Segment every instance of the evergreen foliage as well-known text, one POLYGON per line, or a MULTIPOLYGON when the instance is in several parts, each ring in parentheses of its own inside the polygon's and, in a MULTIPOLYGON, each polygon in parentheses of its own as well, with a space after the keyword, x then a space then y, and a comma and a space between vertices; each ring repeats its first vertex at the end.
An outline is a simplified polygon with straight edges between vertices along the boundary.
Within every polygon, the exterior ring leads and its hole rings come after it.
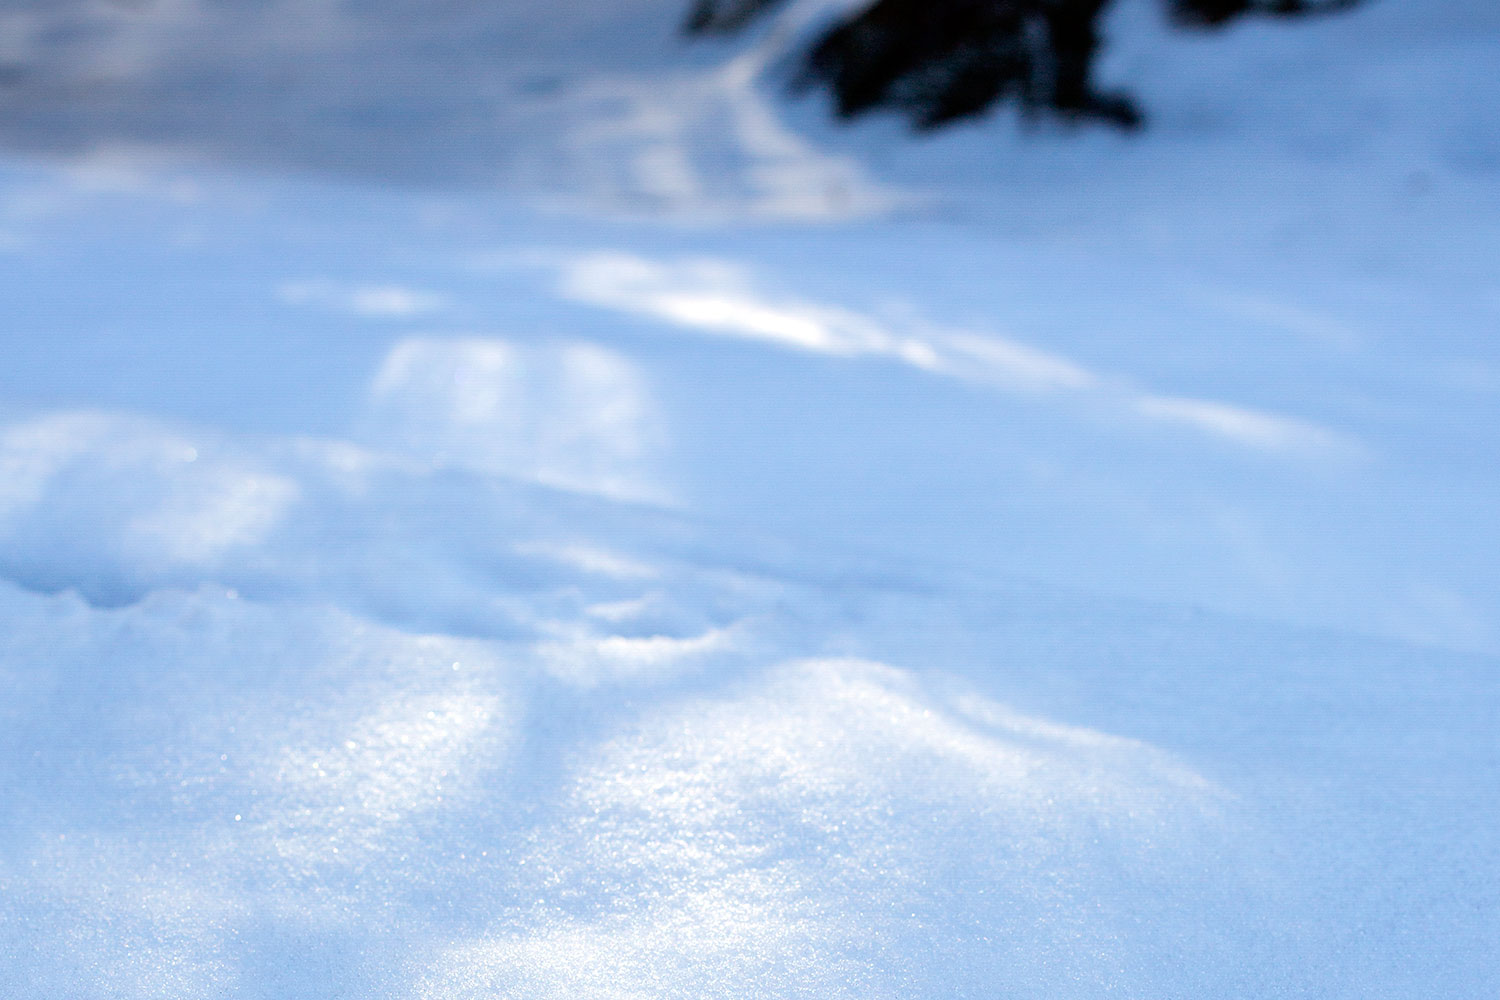
MULTIPOLYGON (((838 114, 846 119, 883 106, 902 111, 920 130, 981 114, 1003 100, 1012 99, 1028 112, 1043 112, 1074 120, 1100 120, 1129 130, 1141 125, 1142 115, 1129 95, 1099 91, 1091 80, 1094 61, 1100 47, 1099 19, 1111 0, 878 0, 828 28, 805 55, 798 84, 827 86, 833 94, 838 114)), ((1324 13, 1356 6, 1364 0, 1166 0, 1172 21, 1185 28, 1213 29, 1248 14, 1287 17, 1324 13)), ((696 0, 684 28, 691 34, 735 32, 783 0, 696 0)))

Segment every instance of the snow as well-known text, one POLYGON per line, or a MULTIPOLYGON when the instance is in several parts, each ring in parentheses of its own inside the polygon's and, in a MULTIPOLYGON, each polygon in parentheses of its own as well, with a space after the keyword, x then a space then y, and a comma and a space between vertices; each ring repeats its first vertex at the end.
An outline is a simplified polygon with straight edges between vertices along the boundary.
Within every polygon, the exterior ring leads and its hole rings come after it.
POLYGON ((577 6, 181 3, 7 5, 0 24, 0 993, 13 997, 874 997, 1487 996, 1497 978, 1500 680, 1500 440, 1499 20, 1488 2, 1389 0, 1304 26, 1249 24, 1202 38, 1167 32, 1153 3, 1121 2, 1103 75, 1136 89, 1152 119, 1139 138, 996 119, 918 141, 887 119, 839 130, 816 99, 784 102, 775 82, 791 39, 831 5, 808 2, 739 43, 680 43, 676 2, 577 6))

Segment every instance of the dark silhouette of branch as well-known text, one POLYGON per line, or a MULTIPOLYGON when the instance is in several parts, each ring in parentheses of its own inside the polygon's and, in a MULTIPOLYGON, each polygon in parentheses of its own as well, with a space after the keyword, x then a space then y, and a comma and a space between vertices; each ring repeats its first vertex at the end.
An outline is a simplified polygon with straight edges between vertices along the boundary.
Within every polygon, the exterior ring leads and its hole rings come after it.
MULTIPOLYGON (((1110 0, 878 0, 829 27, 804 55, 796 86, 825 86, 831 91, 839 117, 850 118, 881 107, 895 108, 923 131, 981 114, 1009 99, 1029 113, 1045 113, 1069 120, 1097 120, 1130 130, 1141 125, 1142 115, 1129 95, 1098 91, 1091 76, 1102 41, 1097 25, 1110 0)), ((1242 16, 1295 17, 1330 13, 1355 7, 1364 0, 1166 0, 1171 21, 1187 29, 1217 29, 1242 16)), ((696 0, 684 27, 689 34, 726 34, 736 32, 783 0, 696 0)))

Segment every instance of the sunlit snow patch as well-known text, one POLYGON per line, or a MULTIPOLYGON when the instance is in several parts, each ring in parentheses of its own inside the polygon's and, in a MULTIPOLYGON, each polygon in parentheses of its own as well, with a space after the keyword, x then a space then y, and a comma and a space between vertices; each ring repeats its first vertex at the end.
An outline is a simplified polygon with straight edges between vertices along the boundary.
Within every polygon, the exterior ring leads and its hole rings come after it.
POLYGON ((148 420, 89 413, 66 413, 42 417, 0 430, 0 558, 13 576, 47 588, 78 580, 99 599, 116 599, 115 590, 136 580, 209 569, 266 541, 299 498, 299 484, 274 468, 209 437, 188 438, 148 420))
POLYGON ((757 288, 748 269, 716 258, 665 263, 627 253, 593 252, 566 259, 561 266, 559 289, 567 298, 665 321, 678 328, 719 336, 759 341, 790 349, 842 357, 879 356, 940 374, 1027 391, 1085 390, 1094 387, 1100 379, 1073 362, 1015 342, 963 332, 913 328, 898 331, 886 322, 847 308, 770 295, 757 288))
POLYGON ((401 341, 387 356, 373 383, 365 432, 367 439, 435 461, 534 480, 549 485, 625 499, 661 501, 667 497, 656 467, 665 432, 644 376, 622 355, 588 343, 533 348, 487 338, 441 339, 418 338, 401 341))
POLYGON ((698 635, 683 637, 659 634, 643 636, 600 634, 590 627, 575 626, 563 630, 564 636, 537 644, 537 651, 552 673, 570 683, 586 688, 612 682, 673 679, 685 672, 702 666, 715 656, 733 652, 736 646, 734 630, 727 628, 710 629, 698 635))
MULTIPOLYGON (((42 679, 17 644, 0 644, 0 682, 22 697, 0 711, 12 751, 0 765, 16 818, 0 873, 0 944, 15 960, 0 979, 130 998, 179 989, 275 998, 290 985, 373 990, 392 997, 697 997, 958 995, 985 986, 1131 986, 1142 972, 1139 958, 1202 951, 1193 929, 1217 892, 1232 890, 1237 871, 1208 872, 1205 854, 1233 827, 1226 796, 1168 756, 1140 743, 1023 717, 973 692, 875 663, 821 660, 691 679, 674 691, 667 676, 615 675, 627 696, 600 700, 586 686, 556 685, 554 653, 499 643, 405 634, 332 611, 268 607, 211 593, 158 595, 127 609, 101 610, 0 585, 0 624, 53 648, 42 679), (1174 915, 1138 921, 1143 893, 1174 915), (55 739, 68 724, 95 734, 76 747, 55 739), (12 683, 24 667, 34 687, 12 683)), ((710 640, 694 653, 711 661, 730 649, 710 640)))
POLYGON ((793 663, 736 690, 667 707, 583 754, 555 825, 538 828, 520 869, 532 874, 536 903, 445 954, 427 980, 422 997, 881 997, 1009 994, 1012 990, 1129 988, 1142 955, 1174 946, 1141 928, 1132 907, 1142 888, 1163 892, 1162 906, 1198 905, 1171 876, 1200 863, 1206 835, 1221 821, 1225 798, 1201 778, 1145 745, 1022 717, 977 696, 949 697, 897 669, 852 660, 793 663))
POLYGON ((1176 424, 1260 450, 1311 453, 1343 452, 1350 455, 1357 450, 1356 444, 1344 436, 1311 422, 1258 411, 1210 400, 1142 396, 1135 401, 1138 412, 1154 420, 1176 424))
POLYGON ((585 78, 533 103, 538 125, 521 159, 520 178, 544 191, 572 187, 572 201, 629 214, 667 215, 696 221, 750 219, 829 221, 879 215, 915 199, 876 179, 857 160, 822 149, 782 121, 782 110, 762 85, 768 65, 779 56, 787 38, 773 33, 763 44, 714 67, 690 72, 585 78), (555 144, 534 139, 558 128, 563 132, 555 144))
POLYGON ((445 297, 437 293, 398 285, 345 285, 324 281, 301 281, 284 284, 277 289, 277 298, 290 305, 310 306, 372 319, 406 320, 443 311, 449 305, 445 297))
POLYGON ((1054 397, 1125 418, 1185 426, 1235 446, 1287 453, 1354 452, 1356 445, 1344 435, 1308 421, 1206 399, 1166 398, 1141 391, 1125 379, 1096 372, 1070 359, 1003 337, 907 320, 899 324, 841 306, 770 294, 759 288, 748 270, 729 261, 710 259, 665 262, 617 252, 591 252, 557 261, 559 293, 577 301, 663 322, 675 328, 706 335, 758 341, 788 349, 845 358, 878 357, 938 375, 1009 392, 1054 397))

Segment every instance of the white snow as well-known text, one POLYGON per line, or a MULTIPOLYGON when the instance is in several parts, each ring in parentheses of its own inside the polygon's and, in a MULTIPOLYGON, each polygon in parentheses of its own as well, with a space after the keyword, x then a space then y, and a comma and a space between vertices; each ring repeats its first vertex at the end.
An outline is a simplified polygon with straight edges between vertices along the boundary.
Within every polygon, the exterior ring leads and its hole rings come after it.
POLYGON ((584 5, 174 2, 4 4, 0 21, 0 995, 22 997, 602 997, 1484 997, 1500 977, 1500 809, 1500 470, 1500 17, 1488 1, 1386 0, 1314 24, 1245 24, 1213 37, 1172 34, 1147 0, 1120 0, 1103 75, 1139 92, 1152 123, 1138 138, 996 118, 917 141, 888 119, 838 129, 817 100, 785 101, 776 80, 796 36, 836 4, 805 2, 738 42, 681 42, 677 1, 584 5))

